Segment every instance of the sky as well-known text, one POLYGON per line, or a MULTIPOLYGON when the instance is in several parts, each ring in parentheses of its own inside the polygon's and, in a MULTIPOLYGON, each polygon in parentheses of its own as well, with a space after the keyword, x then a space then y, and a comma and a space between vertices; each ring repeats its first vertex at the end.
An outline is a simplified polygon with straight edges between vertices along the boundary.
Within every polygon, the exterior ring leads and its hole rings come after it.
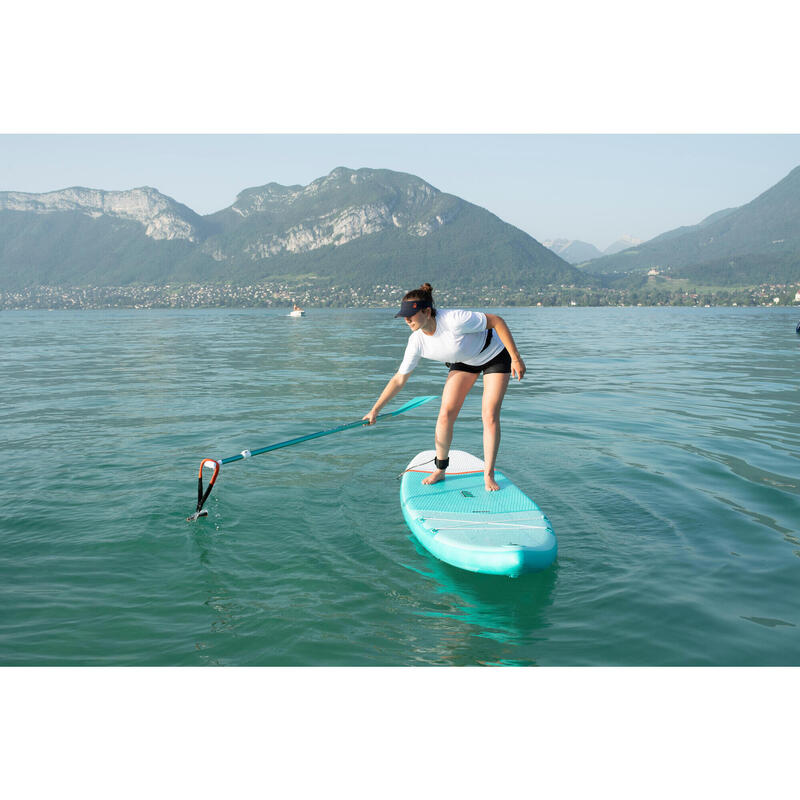
POLYGON ((44 192, 76 185, 115 191, 150 185, 203 215, 228 207, 243 189, 272 182, 305 185, 339 166, 385 168, 414 174, 440 189, 483 207, 541 241, 553 238, 579 239, 603 249, 625 234, 645 240, 678 226, 696 224, 711 213, 749 202, 800 165, 800 134, 362 134, 37 134, 0 134, 0 190, 44 192))

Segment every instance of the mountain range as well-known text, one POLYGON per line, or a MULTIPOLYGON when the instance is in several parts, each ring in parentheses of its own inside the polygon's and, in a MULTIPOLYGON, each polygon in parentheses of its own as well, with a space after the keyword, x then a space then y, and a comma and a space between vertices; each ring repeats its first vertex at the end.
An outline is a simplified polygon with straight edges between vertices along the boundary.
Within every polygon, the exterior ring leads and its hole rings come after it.
POLYGON ((592 244, 583 241, 566 239, 562 238, 543 241, 542 244, 571 264, 578 264, 607 255, 614 254, 635 245, 639 244, 643 241, 625 234, 602 251, 592 244))
POLYGON ((305 186, 284 186, 274 183, 243 190, 230 207, 204 217, 148 186, 118 193, 77 187, 43 194, 0 192, 0 290, 44 285, 99 286, 151 283, 224 282, 246 286, 267 279, 312 277, 322 281, 358 286, 388 283, 463 286, 501 285, 529 288, 554 284, 586 285, 591 279, 520 230, 482 208, 442 192, 418 177, 388 170, 339 168, 305 186))
POLYGON ((652 269, 668 273, 671 277, 683 277, 710 285, 733 285, 800 282, 800 167, 797 167, 778 183, 745 205, 718 211, 692 226, 685 226, 662 234, 648 241, 615 254, 586 261, 578 266, 589 272, 600 275, 645 273, 652 269))
POLYGON ((653 269, 666 277, 687 278, 705 285, 729 286, 800 282, 800 166, 745 206, 720 210, 697 224, 669 231, 641 244, 625 238, 597 258, 594 246, 568 239, 540 242, 487 210, 439 190, 417 176, 380 169, 337 169, 305 186, 272 183, 243 190, 230 207, 205 216, 150 187, 115 192, 77 187, 44 193, 0 192, 0 291, 43 286, 109 286, 211 283, 246 286, 269 280, 313 280, 321 284, 360 287, 382 284, 414 286, 426 280, 437 286, 468 289, 489 286, 533 290, 551 286, 618 287, 639 285, 653 269))

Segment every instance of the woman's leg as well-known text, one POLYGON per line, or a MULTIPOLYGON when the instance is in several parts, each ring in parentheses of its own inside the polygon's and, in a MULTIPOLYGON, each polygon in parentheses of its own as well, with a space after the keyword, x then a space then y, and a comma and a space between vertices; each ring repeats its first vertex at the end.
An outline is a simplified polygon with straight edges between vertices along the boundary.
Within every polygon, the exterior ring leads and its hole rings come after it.
MULTIPOLYGON (((454 423, 460 411, 466 396, 477 380, 478 374, 460 371, 453 371, 449 373, 443 392, 441 404, 435 432, 435 445, 437 457, 443 459, 448 457, 452 439, 454 423)), ((442 480, 445 476, 445 470, 436 469, 429 477, 423 479, 422 483, 428 485, 442 480)))
POLYGON ((484 384, 482 402, 483 436, 485 469, 484 474, 486 491, 497 491, 499 487, 494 478, 495 464, 500 442, 500 408, 511 376, 506 373, 484 374, 483 380, 484 384))

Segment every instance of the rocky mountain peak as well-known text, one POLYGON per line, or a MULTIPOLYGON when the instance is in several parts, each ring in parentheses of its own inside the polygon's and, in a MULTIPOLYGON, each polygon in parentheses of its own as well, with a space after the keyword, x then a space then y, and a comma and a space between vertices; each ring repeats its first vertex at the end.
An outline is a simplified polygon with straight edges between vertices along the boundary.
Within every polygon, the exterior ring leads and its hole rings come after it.
POLYGON ((145 186, 123 191, 110 191, 79 187, 73 187, 44 193, 0 192, 0 211, 17 211, 44 214, 59 212, 77 212, 93 218, 106 216, 135 221, 143 225, 147 236, 155 240, 183 239, 197 242, 200 238, 199 219, 194 212, 153 188, 145 186))
MULTIPOLYGON (((233 206, 217 215, 216 219, 229 231, 236 227, 231 218, 250 218, 261 215, 262 231, 247 246, 248 257, 257 260, 287 253, 303 253, 329 246, 340 246, 369 235, 390 230, 401 230, 413 236, 422 237, 453 221, 463 201, 443 194, 417 176, 380 169, 363 168, 356 170, 340 166, 305 186, 284 186, 274 183, 247 189, 239 194, 233 206)), ((205 249, 216 259, 225 260, 218 241, 213 237, 206 242, 205 249)))

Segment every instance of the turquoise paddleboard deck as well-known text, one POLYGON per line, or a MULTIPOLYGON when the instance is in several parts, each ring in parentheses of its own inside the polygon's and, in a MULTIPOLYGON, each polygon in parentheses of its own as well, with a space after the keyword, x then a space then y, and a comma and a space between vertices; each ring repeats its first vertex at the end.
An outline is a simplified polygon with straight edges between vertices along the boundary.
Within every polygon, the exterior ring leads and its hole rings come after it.
POLYGON ((499 491, 489 492, 484 487, 483 460, 463 451, 451 451, 449 466, 444 480, 432 485, 423 485, 421 481, 433 471, 434 450, 421 452, 412 460, 403 476, 401 487, 401 505, 406 522, 417 539, 431 554, 451 565, 474 572, 515 577, 525 573, 543 570, 552 565, 557 555, 557 540, 549 520, 534 502, 510 481, 502 472, 495 470, 495 479, 500 487, 499 491))

